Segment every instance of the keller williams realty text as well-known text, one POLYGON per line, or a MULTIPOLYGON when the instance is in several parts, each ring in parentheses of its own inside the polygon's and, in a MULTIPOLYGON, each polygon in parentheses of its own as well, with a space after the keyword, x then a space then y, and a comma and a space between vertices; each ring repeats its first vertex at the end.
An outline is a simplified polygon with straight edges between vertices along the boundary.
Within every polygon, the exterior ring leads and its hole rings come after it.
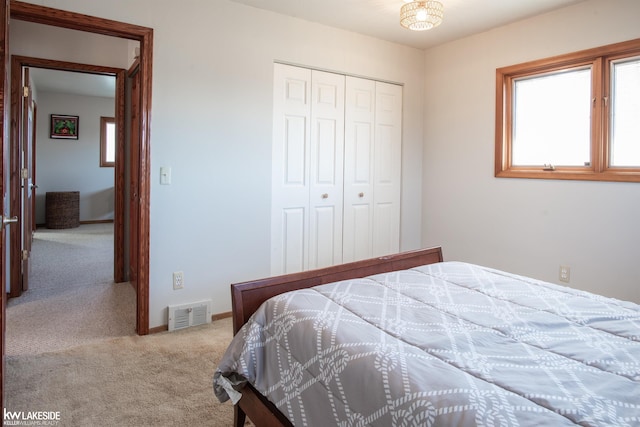
MULTIPOLYGON (((60 419, 60 411, 30 411, 26 412, 22 411, 8 411, 4 407, 4 421, 17 421, 21 422, 28 421, 35 421, 46 422, 41 424, 51 425, 55 425, 60 419), (56 422, 52 424, 51 421, 56 422)), ((10 423, 11 426, 16 424, 10 423)), ((18 424, 23 425, 23 422, 18 424)))

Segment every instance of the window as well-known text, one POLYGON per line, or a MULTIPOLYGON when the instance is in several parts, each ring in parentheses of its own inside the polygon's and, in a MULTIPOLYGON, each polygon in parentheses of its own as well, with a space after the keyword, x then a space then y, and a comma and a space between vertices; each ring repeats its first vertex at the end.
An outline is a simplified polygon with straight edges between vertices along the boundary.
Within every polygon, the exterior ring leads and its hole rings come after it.
POLYGON ((495 173, 497 177, 509 177, 640 182, 640 39, 498 69, 496 75, 496 156, 495 173))
POLYGON ((115 118, 111 117, 101 117, 100 125, 101 129, 100 152, 100 167, 112 167, 115 165, 116 139, 115 118))

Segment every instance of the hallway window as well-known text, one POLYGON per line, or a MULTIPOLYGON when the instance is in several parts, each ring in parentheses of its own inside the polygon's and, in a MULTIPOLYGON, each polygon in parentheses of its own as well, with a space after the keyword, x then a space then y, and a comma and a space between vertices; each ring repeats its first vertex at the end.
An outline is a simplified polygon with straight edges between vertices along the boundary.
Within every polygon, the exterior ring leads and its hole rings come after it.
POLYGON ((100 167, 114 167, 115 163, 116 137, 115 126, 115 119, 112 117, 101 117, 101 140, 100 163, 100 167))

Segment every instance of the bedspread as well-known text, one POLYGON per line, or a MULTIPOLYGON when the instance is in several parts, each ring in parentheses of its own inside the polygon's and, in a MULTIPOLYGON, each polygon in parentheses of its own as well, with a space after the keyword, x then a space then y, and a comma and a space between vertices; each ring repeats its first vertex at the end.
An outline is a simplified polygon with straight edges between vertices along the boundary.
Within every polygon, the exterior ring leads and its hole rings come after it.
POLYGON ((640 309, 638 305, 466 263, 446 262, 359 279, 347 280, 279 295, 264 303, 236 335, 214 374, 214 390, 219 400, 225 401, 248 380, 297 426, 555 426, 572 425, 624 427, 640 425, 640 309))

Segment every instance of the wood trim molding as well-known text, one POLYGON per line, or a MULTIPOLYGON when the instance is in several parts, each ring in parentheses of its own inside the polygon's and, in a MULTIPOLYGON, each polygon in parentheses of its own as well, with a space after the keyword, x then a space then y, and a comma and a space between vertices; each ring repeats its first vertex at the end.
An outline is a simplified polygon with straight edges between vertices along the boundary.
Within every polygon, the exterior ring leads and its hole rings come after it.
MULTIPOLYGON (((16 64, 16 56, 10 59, 11 69, 11 78, 10 87, 7 93, 7 98, 10 99, 10 122, 9 142, 6 154, 8 153, 10 159, 9 164, 9 182, 5 182, 5 186, 9 189, 8 207, 4 207, 9 217, 18 215, 21 211, 20 199, 21 193, 21 181, 19 176, 20 154, 20 146, 19 142, 20 134, 20 128, 17 119, 22 112, 20 105, 20 88, 21 74, 16 64)), ((20 256, 9 256, 8 262, 9 272, 9 296, 11 298, 20 296, 22 291, 22 281, 21 277, 22 263, 20 256)), ((17 224, 7 230, 9 234, 8 243, 10 254, 20 254, 21 250, 21 229, 17 224)), ((8 116, 6 110, 4 116, 8 116)))
POLYGON ((211 317, 212 321, 216 321, 228 318, 232 316, 232 312, 230 310, 229 312, 226 312, 215 314, 214 313, 211 317))
POLYGON ((137 315, 136 330, 138 334, 145 335, 149 333, 149 243, 150 183, 150 147, 153 47, 153 29, 132 24, 100 18, 82 14, 11 0, 10 5, 10 18, 70 29, 134 40, 140 42, 141 103, 140 107, 141 115, 141 153, 139 171, 139 228, 138 243, 139 257, 137 281, 137 315))
POLYGON ((117 139, 116 152, 114 168, 114 184, 115 188, 114 209, 114 220, 115 224, 114 231, 114 281, 117 283, 123 282, 125 277, 125 247, 125 179, 126 166, 125 161, 125 97, 126 69, 121 69, 116 76, 116 101, 115 110, 117 139))
MULTIPOLYGON (((4 160, 10 134, 9 129, 9 110, 10 102, 8 94, 10 89, 10 84, 8 79, 9 69, 9 52, 8 33, 9 11, 9 0, 0 0, 0 48, 0 60, 3 65, 2 71, 0 78, 0 105, 2 105, 2 114, 0 114, 0 138, 2 150, 2 155, 0 155, 0 160, 4 160)), ((1 293, 0 314, 0 350, 1 354, 0 367, 0 400, 4 408, 5 396, 4 392, 5 372, 5 340, 6 318, 6 305, 7 295, 4 288, 1 293)), ((1 285, 6 288, 6 247, 4 246, 5 238, 5 226, 0 231, 0 239, 4 242, 0 246, 5 248, 1 255, 0 264, 0 274, 2 274, 1 285)), ((5 177, 6 173, 2 164, 6 162, 0 161, 0 175, 5 177)), ((0 206, 4 215, 6 208, 2 199, 0 206)), ((2 178, 3 188, 7 184, 2 178)))
POLYGON ((81 31, 128 39, 136 40, 140 41, 154 31, 150 28, 83 14, 14 0, 10 0, 10 17, 14 19, 81 31))
POLYGON ((623 182, 640 182, 640 167, 613 166, 609 164, 611 152, 610 129, 611 106, 606 100, 610 96, 612 65, 615 60, 640 56, 640 38, 627 41, 499 68, 496 69, 495 143, 494 166, 494 177, 504 178, 575 180, 623 182), (521 79, 588 69, 591 74, 591 85, 590 92, 592 101, 590 123, 590 159, 583 165, 546 167, 540 164, 528 165, 514 165, 512 161, 513 153, 513 134, 515 124, 513 100, 516 82, 521 79))
POLYGON ((154 327, 149 329, 149 334, 154 334, 168 331, 168 325, 159 325, 161 326, 154 327))
POLYGON ((148 29, 140 41, 140 65, 141 83, 140 88, 141 92, 140 107, 141 114, 140 127, 141 136, 140 143, 139 182, 139 219, 138 226, 139 234, 138 243, 139 247, 137 280, 138 286, 138 323, 137 330, 139 334, 144 335, 148 333, 149 325, 149 283, 150 221, 150 143, 152 92, 152 70, 153 30, 148 29))

